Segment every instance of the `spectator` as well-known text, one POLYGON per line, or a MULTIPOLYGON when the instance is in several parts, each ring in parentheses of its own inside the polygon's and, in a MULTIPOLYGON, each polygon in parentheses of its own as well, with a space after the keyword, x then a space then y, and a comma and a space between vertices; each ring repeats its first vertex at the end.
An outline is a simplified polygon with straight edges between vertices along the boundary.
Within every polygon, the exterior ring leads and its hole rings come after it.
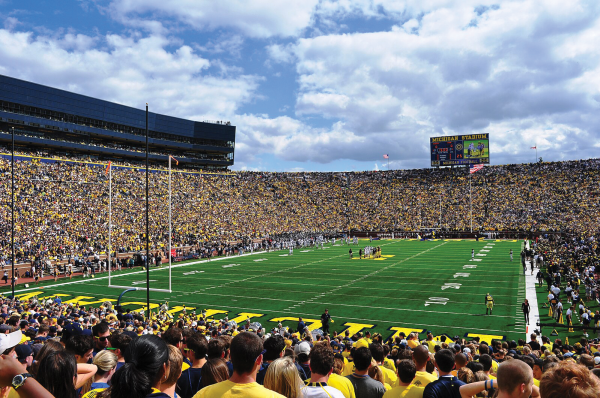
POLYGON ((393 387, 397 385, 398 378, 394 371, 391 370, 384 367, 383 364, 385 356, 384 350, 381 344, 370 344, 369 348, 373 357, 373 358, 380 369, 382 373, 384 378, 383 383, 385 386, 386 382, 389 386, 393 387))
POLYGON ((445 398, 447 397, 460 398, 460 386, 466 384, 451 374, 455 364, 455 355, 450 349, 441 349, 435 355, 435 366, 438 370, 439 375, 439 379, 431 382, 425 388, 423 395, 424 398, 445 398))
POLYGON ((372 364, 369 368, 367 373, 372 379, 377 381, 381 383, 385 388, 386 392, 392 389, 392 388, 389 384, 385 382, 383 373, 379 365, 372 364))
POLYGON ((430 360, 429 352, 426 346, 420 345, 415 347, 412 353, 412 358, 415 364, 417 369, 415 379, 413 383, 418 386, 425 387, 431 382, 437 380, 437 376, 433 375, 433 374, 426 371, 427 365, 430 360))
MULTIPOLYGON (((26 377, 22 375, 22 365, 14 358, 10 356, 4 355, 0 357, 0 388, 4 389, 5 388, 14 386, 14 382, 16 381, 20 384, 18 387, 18 396, 22 398, 54 398, 56 397, 47 390, 36 380, 32 377, 26 377), (19 377, 15 379, 18 375, 19 377)), ((1 340, 0 342, 0 349, 1 347, 1 340)))
POLYGON ((311 348, 309 342, 303 341, 295 346, 294 351, 297 360, 296 365, 300 376, 303 381, 309 380, 311 376, 311 372, 309 364, 309 356, 311 348))
POLYGON ((202 376, 200 380, 200 389, 227 380, 229 377, 229 373, 228 368, 226 364, 222 359, 218 358, 213 358, 206 361, 202 368, 202 376))
POLYGON ((181 375, 182 371, 183 357, 180 350, 174 346, 168 345, 169 354, 169 358, 168 363, 169 364, 168 375, 164 381, 161 381, 160 390, 164 397, 175 397, 176 384, 181 375))
POLYGON ((489 389, 489 388, 496 389, 498 398, 536 398, 540 397, 540 391, 533 383, 533 376, 531 368, 526 364, 519 360, 511 360, 502 363, 498 369, 497 380, 481 381, 464 385, 460 387, 460 393, 463 398, 467 398, 489 389))
POLYGON ((93 353, 94 356, 99 352, 105 349, 110 346, 109 338, 110 336, 110 332, 108 323, 103 321, 99 323, 92 327, 92 334, 94 338, 94 342, 93 353))
POLYGON ((417 370, 415 365, 412 360, 405 359, 400 361, 397 366, 398 380, 398 385, 385 393, 383 398, 421 398, 425 388, 412 383, 415 378, 417 370))
POLYGON ((260 338, 256 334, 249 332, 243 332, 234 337, 231 343, 230 351, 231 359, 233 366, 233 374, 230 379, 204 388, 197 393, 195 398, 221 397, 225 398, 232 397, 239 395, 269 398, 281 397, 283 396, 265 388, 256 383, 256 375, 261 366, 263 358, 263 344, 260 338))
POLYGON ((15 347, 15 351, 17 359, 23 366, 24 372, 29 369, 33 362, 33 351, 30 345, 26 344, 20 344, 15 347))
POLYGON ((285 346, 285 342, 282 336, 277 334, 274 334, 264 341, 264 349, 266 351, 263 357, 263 363, 261 368, 257 375, 257 383, 262 385, 264 382, 264 378, 270 363, 279 358, 283 357, 285 346))
POLYGON ((88 336, 82 335, 76 335, 66 340, 65 345, 66 350, 74 355, 77 363, 85 364, 92 360, 93 356, 93 343, 92 339, 88 336))
POLYGON ((206 356, 208 348, 208 344, 205 337, 199 333, 195 333, 187 337, 186 342, 187 347, 185 352, 188 356, 189 361, 192 363, 191 367, 185 370, 181 375, 177 383, 177 392, 180 397, 185 398, 191 398, 201 389, 202 369, 206 362, 206 356))
POLYGON ((600 379, 592 375, 586 367, 569 361, 564 361, 544 374, 540 382, 540 395, 544 398, 577 398, 600 397, 600 379))
POLYGON ((113 333, 109 338, 110 345, 112 348, 114 353, 117 357, 117 370, 125 364, 125 360, 124 355, 127 347, 131 341, 131 337, 123 333, 113 333))
POLYGON ((104 390, 109 387, 109 383, 117 367, 117 357, 113 352, 105 350, 105 351, 100 352, 94 357, 93 364, 97 366, 98 369, 89 388, 89 392, 84 395, 83 398, 93 398, 99 392, 104 390))
POLYGON ((352 382, 354 387, 356 398, 381 398, 386 391, 384 385, 368 376, 368 370, 371 365, 372 356, 370 350, 366 347, 361 347, 356 349, 353 355, 355 369, 354 373, 346 377, 352 382))
POLYGON ((66 351, 54 351, 49 353, 41 361, 36 378, 43 387, 56 397, 73 398, 79 398, 75 389, 75 385, 77 378, 77 363, 74 355, 66 351))
POLYGON ((283 357, 273 361, 266 371, 264 382, 265 388, 276 392, 288 398, 297 398, 300 396, 303 383, 299 376, 295 365, 293 361, 290 357, 283 357))
POLYGON ((160 389, 161 382, 168 378, 169 364, 169 352, 167 344, 160 338, 154 335, 143 335, 132 340, 125 353, 125 364, 117 371, 114 374, 111 381, 111 386, 97 395, 98 398, 145 398, 151 394, 154 389, 160 389))
POLYGON ((327 383, 333 370, 334 362, 334 354, 330 345, 326 343, 319 343, 314 346, 310 353, 310 360, 311 378, 310 383, 303 387, 300 396, 303 398, 315 397, 316 398, 344 398, 344 395, 338 390, 326 384, 327 383))

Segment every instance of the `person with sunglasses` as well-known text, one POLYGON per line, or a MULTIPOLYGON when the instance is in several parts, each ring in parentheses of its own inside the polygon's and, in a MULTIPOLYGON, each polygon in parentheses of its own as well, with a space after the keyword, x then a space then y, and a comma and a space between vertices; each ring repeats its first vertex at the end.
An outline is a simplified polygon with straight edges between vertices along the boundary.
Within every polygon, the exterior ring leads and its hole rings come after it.
POLYGON ((97 353, 106 349, 110 344, 108 339, 110 335, 110 331, 108 323, 104 321, 92 326, 92 332, 94 343, 93 356, 96 356, 97 353))

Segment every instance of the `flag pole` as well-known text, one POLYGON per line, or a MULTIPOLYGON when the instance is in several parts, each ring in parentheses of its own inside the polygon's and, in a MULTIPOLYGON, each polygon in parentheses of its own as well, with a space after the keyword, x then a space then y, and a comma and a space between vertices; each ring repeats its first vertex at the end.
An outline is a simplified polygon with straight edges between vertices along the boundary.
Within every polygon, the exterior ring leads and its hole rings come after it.
POLYGON ((535 145, 536 157, 535 162, 536 164, 538 160, 537 151, 537 142, 535 145))

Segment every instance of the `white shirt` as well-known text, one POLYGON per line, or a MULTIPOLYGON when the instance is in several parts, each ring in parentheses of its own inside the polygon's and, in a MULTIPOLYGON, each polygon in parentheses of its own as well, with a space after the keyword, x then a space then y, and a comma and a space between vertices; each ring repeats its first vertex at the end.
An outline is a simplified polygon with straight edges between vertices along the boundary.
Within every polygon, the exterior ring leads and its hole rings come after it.
MULTIPOLYGON (((338 390, 330 386, 324 385, 326 386, 312 386, 313 382, 312 384, 302 388, 299 398, 345 398, 343 394, 338 390)), ((313 383, 316 384, 321 384, 319 383, 313 383)))

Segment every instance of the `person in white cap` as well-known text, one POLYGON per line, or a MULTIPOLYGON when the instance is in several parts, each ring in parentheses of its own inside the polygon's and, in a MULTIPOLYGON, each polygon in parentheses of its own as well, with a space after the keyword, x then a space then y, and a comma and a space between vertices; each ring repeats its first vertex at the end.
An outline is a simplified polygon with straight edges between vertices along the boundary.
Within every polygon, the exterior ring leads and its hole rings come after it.
POLYGON ((0 334, 0 354, 2 354, 16 358, 14 351, 15 347, 19 344, 22 338, 22 332, 19 330, 8 334, 0 334))

